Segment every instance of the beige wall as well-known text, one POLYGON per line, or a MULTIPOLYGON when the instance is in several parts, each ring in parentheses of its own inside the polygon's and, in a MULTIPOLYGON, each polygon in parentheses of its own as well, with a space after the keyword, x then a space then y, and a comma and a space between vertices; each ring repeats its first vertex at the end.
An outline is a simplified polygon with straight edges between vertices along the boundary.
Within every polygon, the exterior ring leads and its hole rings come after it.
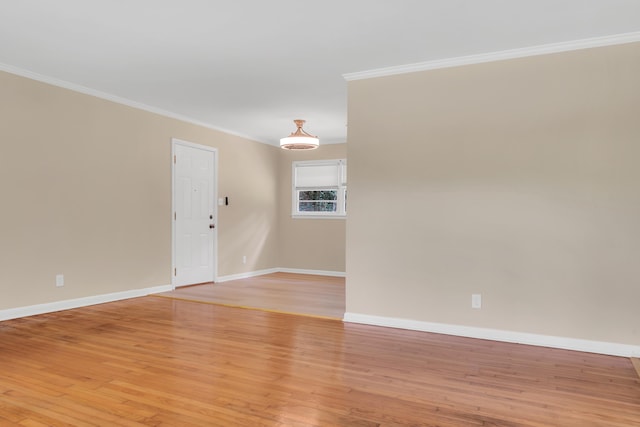
POLYGON ((630 344, 640 344, 640 186, 640 43, 624 45, 349 82, 349 213, 347 235, 347 312, 630 344), (477 311, 470 308, 471 293, 482 293, 484 307, 477 311))
POLYGON ((291 152, 231 135, 6 73, 0 72, 0 135, 2 146, 0 161, 0 189, 3 196, 3 219, 0 223, 0 310, 163 285, 171 284, 171 138, 218 148, 218 191, 220 197, 229 197, 229 206, 219 206, 218 235, 218 275, 222 276, 281 267, 317 270, 344 271, 345 220, 291 220, 291 160, 347 157, 345 144, 326 146, 312 152, 291 152), (65 287, 55 288, 55 274, 65 274, 65 287), (311 239, 314 246, 303 244, 311 239))
POLYGON ((219 160, 219 194, 230 198, 230 206, 219 208, 219 276, 275 267, 279 265, 277 184, 281 151, 277 148, 9 74, 0 72, 0 193, 3 199, 0 226, 0 309, 10 308, 162 285, 171 284, 171 176, 170 157, 172 137, 217 148, 219 160), (56 288, 54 276, 59 273, 65 274, 65 287, 56 288), (247 255, 247 264, 242 264, 242 255, 247 255))
POLYGON ((282 151, 280 162, 280 191, 279 195, 280 205, 280 266, 288 268, 345 272, 346 219, 304 219, 291 217, 292 207, 291 187, 292 183, 292 162, 296 161, 346 158, 347 152, 346 144, 321 145, 318 149, 311 151, 282 151))
POLYGON ((229 206, 219 206, 219 223, 220 228, 218 241, 219 255, 218 259, 220 275, 236 274, 279 267, 279 238, 278 220, 279 214, 276 194, 278 189, 279 148, 259 143, 251 142, 229 136, 229 142, 220 154, 219 163, 220 174, 218 190, 220 197, 229 197, 229 206), (247 259, 246 265, 241 262, 244 255, 247 259))

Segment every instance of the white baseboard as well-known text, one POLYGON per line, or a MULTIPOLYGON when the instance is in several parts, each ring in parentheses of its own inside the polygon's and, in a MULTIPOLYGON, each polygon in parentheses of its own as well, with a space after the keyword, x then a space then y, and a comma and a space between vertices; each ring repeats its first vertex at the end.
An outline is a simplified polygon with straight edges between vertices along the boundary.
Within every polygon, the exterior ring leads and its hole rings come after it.
POLYGON ((80 298, 47 303, 15 308, 0 310, 0 321, 24 317, 41 314, 65 310, 127 299, 134 298, 156 293, 167 292, 175 288, 171 285, 163 285, 154 287, 124 291, 80 298))
POLYGON ((274 273, 279 272, 279 269, 275 268, 271 269, 258 270, 249 272, 228 275, 222 276, 217 277, 215 281, 216 283, 220 283, 228 281, 236 280, 254 277, 274 273))
MULTIPOLYGON (((0 310, 0 321, 47 313, 65 310, 126 299, 144 296, 151 294, 171 291, 175 289, 171 284, 153 287, 126 291, 53 302, 21 307, 0 310)), ((274 268, 243 273, 221 276, 216 279, 217 283, 253 277, 280 272, 341 277, 345 277, 345 273, 341 272, 318 270, 311 270, 280 268, 274 268)))
POLYGON ((278 272, 301 274, 315 275, 335 277, 346 277, 346 273, 338 271, 316 270, 301 269, 283 268, 278 268, 278 272))
POLYGON ((458 336, 506 342, 587 352, 626 357, 640 357, 640 346, 636 345, 623 344, 535 334, 475 327, 426 322, 399 318, 376 316, 346 312, 343 319, 347 322, 429 332, 458 336))
POLYGON ((346 273, 344 272, 320 270, 295 269, 289 268, 273 268, 271 269, 267 269, 235 274, 230 275, 220 276, 215 280, 216 283, 220 283, 228 281, 249 278, 269 274, 281 272, 286 273, 317 275, 336 277, 346 277, 346 273))

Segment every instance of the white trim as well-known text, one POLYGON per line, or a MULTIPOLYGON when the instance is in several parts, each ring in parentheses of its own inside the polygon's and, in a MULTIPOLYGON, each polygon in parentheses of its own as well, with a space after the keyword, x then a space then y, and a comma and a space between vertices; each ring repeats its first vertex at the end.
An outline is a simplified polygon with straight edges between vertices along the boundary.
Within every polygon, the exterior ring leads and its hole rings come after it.
POLYGON ((338 271, 317 270, 286 268, 273 268, 271 269, 267 269, 235 274, 217 277, 216 283, 255 277, 268 274, 279 273, 279 272, 286 273, 303 274, 336 277, 346 277, 346 273, 338 271))
POLYGON ((563 42, 494 52, 415 63, 343 74, 343 78, 348 81, 360 80, 415 72, 446 68, 526 57, 585 49, 613 45, 640 42, 640 31, 628 33, 563 42))
POLYGON ((239 137, 270 145, 274 145, 266 141, 259 140, 254 137, 223 128, 214 126, 210 124, 179 114, 168 111, 139 102, 117 96, 63 80, 44 75, 3 63, 0 63, 0 71, 2 71, 58 87, 70 90, 116 103, 181 121, 239 137))
POLYGON ((291 196, 291 218, 296 219, 306 218, 307 219, 344 219, 347 215, 345 209, 345 192, 347 188, 345 169, 348 160, 345 157, 340 159, 330 159, 299 161, 292 161, 291 196), (336 212, 310 212, 298 211, 298 191, 311 190, 315 189, 320 190, 333 190, 337 191, 336 207, 336 212), (304 186, 298 186, 297 181, 296 172, 298 168, 318 166, 337 166, 338 175, 337 180, 337 185, 332 185, 312 187, 304 186))
POLYGON ((0 321, 23 317, 71 309, 116 301, 144 296, 157 293, 166 292, 174 290, 172 284, 125 291, 73 299, 22 307, 0 310, 0 321))
POLYGON ((347 322, 429 332, 466 337, 539 346, 627 357, 640 357, 640 345, 632 345, 562 337, 535 334, 475 327, 426 322, 407 319, 360 314, 346 312, 343 321, 347 322))
POLYGON ((279 272, 280 270, 276 268, 268 269, 234 274, 216 277, 218 278, 214 281, 217 283, 220 283, 228 281, 236 280, 254 277, 279 272))
POLYGON ((292 163, 297 165, 304 166, 324 166, 322 165, 330 166, 338 164, 341 162, 344 164, 347 164, 347 158, 336 158, 334 159, 330 159, 308 160, 292 161, 292 163))
MULTIPOLYGON (((106 303, 113 302, 126 299, 135 298, 157 293, 168 292, 175 290, 175 286, 171 285, 163 285, 153 287, 138 289, 60 301, 21 307, 0 310, 0 321, 65 310, 106 303)), ((345 277, 345 273, 334 271, 279 268, 274 268, 218 277, 214 282, 218 283, 280 272, 341 277, 345 277)))
POLYGON ((218 228, 219 220, 218 197, 218 150, 215 148, 190 142, 176 138, 171 138, 171 184, 172 204, 170 213, 172 226, 171 230, 172 234, 171 251, 172 252, 171 279, 172 286, 176 286, 174 273, 176 266, 176 261, 175 246, 176 242, 175 233, 175 224, 174 213, 176 212, 175 199, 175 169, 174 156, 176 155, 175 150, 176 145, 179 145, 202 150, 209 151, 214 153, 214 171, 213 206, 216 228, 214 229, 213 244, 213 251, 214 255, 213 266, 213 280, 216 280, 218 272, 218 228))
POLYGON ((317 275, 321 276, 340 277, 346 277, 346 273, 338 271, 316 270, 301 269, 285 268, 279 268, 277 272, 290 273, 298 274, 317 275))
POLYGON ((341 215, 334 214, 332 215, 311 215, 295 214, 290 216, 292 217, 290 218, 297 219, 333 219, 331 220, 338 219, 343 219, 343 220, 347 218, 347 214, 341 215))

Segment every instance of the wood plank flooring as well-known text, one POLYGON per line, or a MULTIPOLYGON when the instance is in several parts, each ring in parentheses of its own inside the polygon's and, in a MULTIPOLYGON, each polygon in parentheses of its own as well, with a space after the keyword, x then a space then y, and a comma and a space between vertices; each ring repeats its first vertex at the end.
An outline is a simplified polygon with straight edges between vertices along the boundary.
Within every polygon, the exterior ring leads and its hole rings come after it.
POLYGON ((286 273, 275 273, 249 278, 220 283, 211 283, 179 288, 174 291, 160 294, 160 296, 226 305, 236 307, 250 308, 327 318, 342 319, 345 311, 345 278, 286 273))
POLYGON ((640 358, 631 358, 631 361, 639 377, 640 377, 640 358))
POLYGON ((151 296, 54 313, 0 322, 0 425, 5 426, 416 426, 564 426, 640 427, 640 382, 630 359, 354 324, 334 320, 236 308, 151 296))

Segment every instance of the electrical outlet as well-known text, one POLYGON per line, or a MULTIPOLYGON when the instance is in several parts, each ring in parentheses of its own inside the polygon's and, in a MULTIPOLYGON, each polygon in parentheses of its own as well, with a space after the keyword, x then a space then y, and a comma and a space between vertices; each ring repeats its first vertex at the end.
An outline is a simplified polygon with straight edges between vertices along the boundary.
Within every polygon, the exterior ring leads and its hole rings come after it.
POLYGON ((247 260, 247 258, 245 254, 242 258, 242 263, 245 264, 246 264, 247 260))
POLYGON ((482 305, 482 298, 481 294, 472 294, 471 303, 471 307, 475 309, 480 309, 482 305))
POLYGON ((64 275, 62 274, 57 274, 55 278, 56 287, 60 287, 64 286, 64 275))

